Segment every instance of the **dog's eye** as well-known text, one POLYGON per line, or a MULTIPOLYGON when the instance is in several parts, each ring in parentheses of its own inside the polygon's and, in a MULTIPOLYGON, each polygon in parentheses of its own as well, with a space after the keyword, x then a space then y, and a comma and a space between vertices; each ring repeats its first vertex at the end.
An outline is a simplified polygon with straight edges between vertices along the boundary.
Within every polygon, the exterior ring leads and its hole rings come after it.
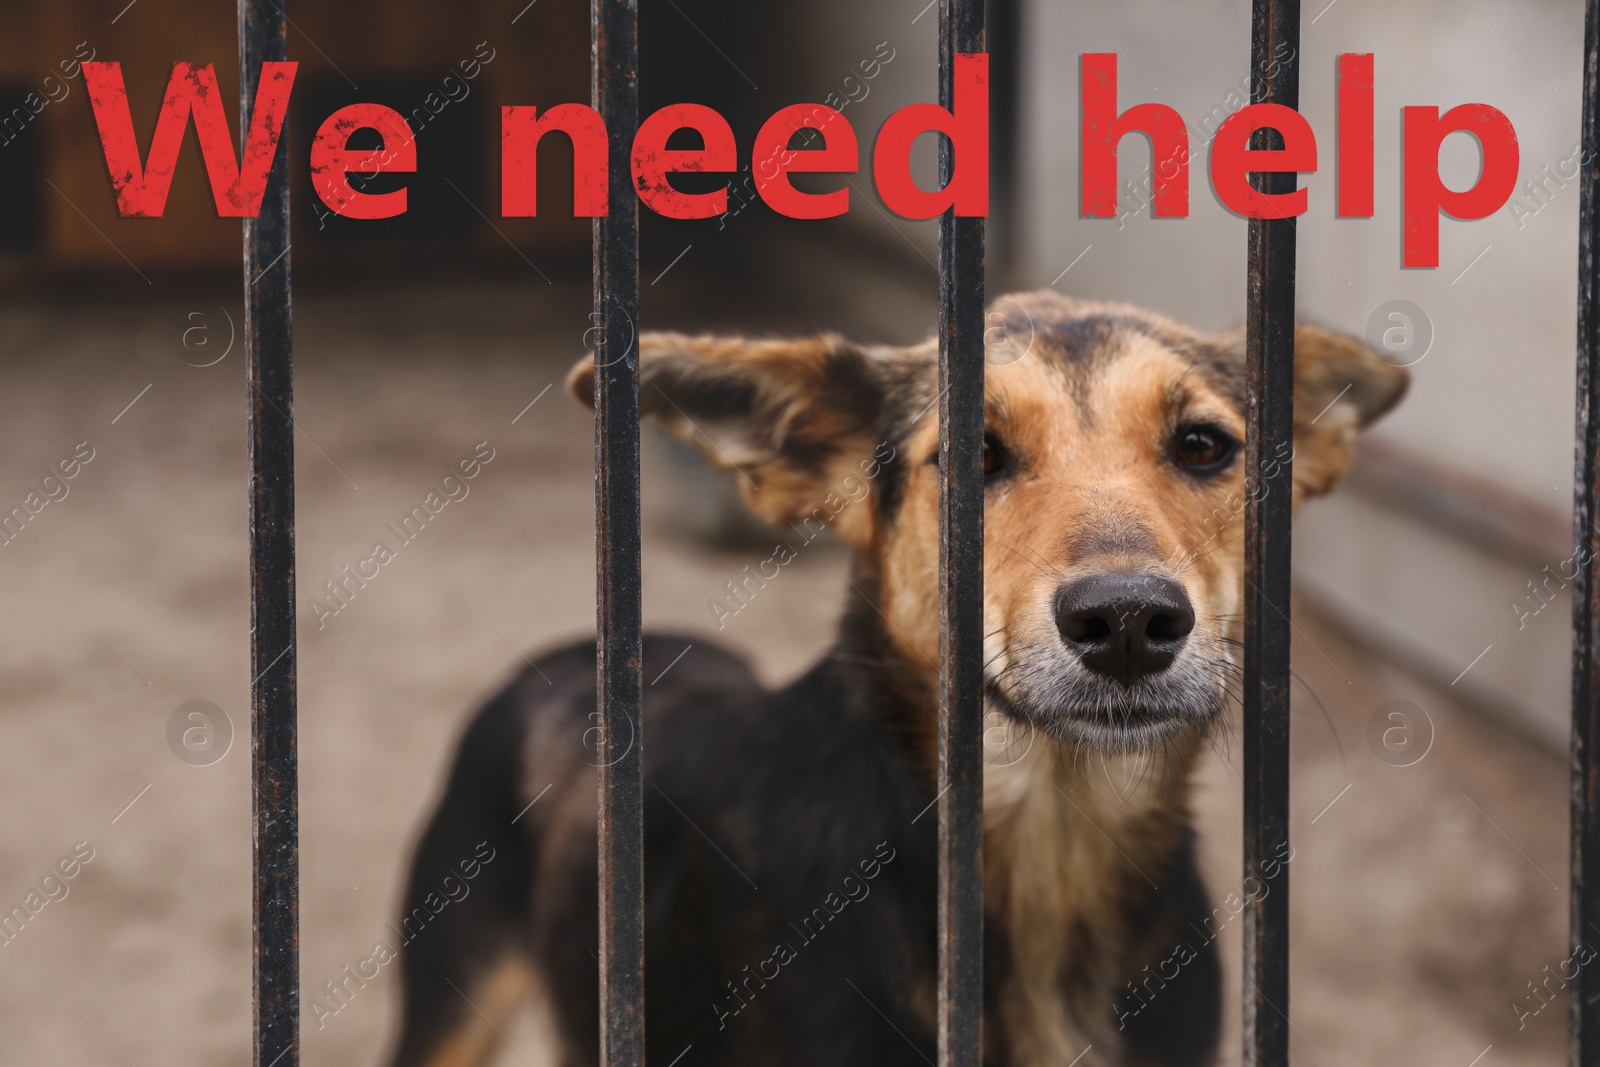
POLYGON ((1227 432, 1213 425, 1202 424, 1183 427, 1178 430, 1173 439, 1173 454, 1177 463, 1197 473, 1212 473, 1220 470, 1233 458, 1239 443, 1227 432))
POLYGON ((1010 459, 1009 453, 997 437, 991 433, 986 433, 984 439, 983 464, 983 472, 986 480, 1004 473, 1009 465, 1010 459))
MULTIPOLYGON (((1009 452, 997 436, 990 432, 985 432, 982 460, 983 475, 986 481, 1009 473, 1011 465, 1011 457, 1009 452)), ((936 450, 928 457, 927 464, 936 466, 940 465, 940 453, 936 450)))

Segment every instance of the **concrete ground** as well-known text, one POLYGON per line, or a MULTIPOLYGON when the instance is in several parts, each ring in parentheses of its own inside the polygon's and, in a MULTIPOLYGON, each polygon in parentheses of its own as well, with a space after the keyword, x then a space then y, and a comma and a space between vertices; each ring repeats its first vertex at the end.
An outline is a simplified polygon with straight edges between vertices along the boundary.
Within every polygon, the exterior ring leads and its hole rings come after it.
MULTIPOLYGON (((146 301, 6 301, 0 308, 0 506, 20 504, 60 460, 93 453, 0 556, 0 770, 6 817, 0 825, 0 910, 19 905, 80 841, 77 872, 0 953, 0 1064, 248 1064, 251 1009, 247 583, 242 360, 238 344, 220 361, 236 306, 159 296, 146 301), (208 767, 186 764, 168 747, 169 718, 188 700, 214 701, 233 724, 232 749, 208 767)), ((410 846, 439 786, 448 751, 466 713, 531 651, 593 630, 591 422, 558 387, 589 326, 581 273, 566 287, 526 280, 418 283, 390 291, 320 298, 304 290, 296 305, 299 504, 302 977, 307 997, 386 937, 410 846), (338 613, 320 620, 310 600, 483 442, 494 456, 456 500, 338 613)), ((1566 1002, 1535 1000, 1530 990, 1565 961, 1565 762, 1531 749, 1356 651, 1300 610, 1295 643, 1293 884, 1294 1056, 1299 1064, 1481 1067, 1562 1063, 1566 1002), (1433 739, 1419 763, 1397 767, 1378 759, 1366 736, 1377 708, 1399 698, 1426 708, 1433 739)), ((705 600, 759 552, 714 548, 684 532, 684 499, 700 500, 652 450, 645 474, 645 613, 650 624, 713 631, 705 600)), ((841 601, 843 552, 806 552, 717 638, 747 652, 772 682, 794 675, 826 646, 841 601)), ((786 261, 791 295, 782 306, 697 290, 685 272, 683 306, 738 306, 723 318, 835 327, 905 341, 931 327, 933 285, 852 301, 845 279, 800 251, 786 261)), ((304 1015, 304 1062, 314 1065, 377 1064, 393 1027, 398 982, 390 965, 333 1016, 304 1015)), ((1239 752, 1234 730, 1200 773, 1198 805, 1209 882, 1218 897, 1239 886, 1239 752)), ((1237 983, 1238 924, 1224 930, 1230 992, 1237 983)), ((662 326, 715 320, 688 312, 662 326)))

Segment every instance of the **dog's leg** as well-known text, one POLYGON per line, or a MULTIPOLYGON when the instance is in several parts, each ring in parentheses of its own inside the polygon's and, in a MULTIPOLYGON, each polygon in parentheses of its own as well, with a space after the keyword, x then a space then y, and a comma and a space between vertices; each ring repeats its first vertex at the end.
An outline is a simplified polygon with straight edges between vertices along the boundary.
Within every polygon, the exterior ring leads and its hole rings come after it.
MULTIPOLYGON (((443 982, 414 982, 407 980, 401 1037, 392 1062, 393 1067, 480 1067, 487 1062, 504 1036, 504 1030, 515 1010, 538 985, 532 973, 519 958, 506 955, 468 986, 451 979, 460 992, 443 982)), ((543 1054, 549 1044, 541 1040, 537 1051, 519 1045, 519 1049, 539 1067, 556 1067, 558 1061, 543 1054)))
MULTIPOLYGON (((523 715, 504 698, 481 711, 463 739, 444 796, 417 848, 397 928, 401 936, 402 1015, 400 1036, 391 1061, 392 1067, 466 1067, 484 1063, 497 1046, 511 1014, 541 988, 528 952, 528 916, 532 850, 524 835, 529 824, 517 825, 523 715)), ((539 1044, 554 1051, 553 1030, 546 1026, 539 1044)), ((519 1042, 525 1059, 535 1051, 519 1042)), ((546 1048, 533 1061, 542 1067, 546 1048)))

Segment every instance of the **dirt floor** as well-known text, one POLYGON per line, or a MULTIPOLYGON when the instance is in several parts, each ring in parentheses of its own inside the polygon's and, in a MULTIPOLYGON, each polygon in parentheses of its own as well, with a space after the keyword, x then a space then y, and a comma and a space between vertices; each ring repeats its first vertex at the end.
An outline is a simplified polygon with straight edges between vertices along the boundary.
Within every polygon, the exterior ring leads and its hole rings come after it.
MULTIPOLYGON (((79 452, 77 473, 0 554, 0 773, 7 815, 0 827, 0 911, 20 904, 80 841, 76 874, 0 952, 0 1064, 247 1064, 251 1012, 247 594, 242 361, 238 344, 213 367, 229 336, 223 306, 162 299, 67 305, 15 301, 0 307, 0 507, 22 502, 51 467, 79 452), (168 747, 169 718, 190 699, 219 704, 235 730, 231 751, 208 767, 185 763, 168 747)), ((408 851, 436 791, 462 717, 530 652, 593 629, 591 423, 558 386, 588 327, 583 290, 514 281, 416 285, 387 293, 297 302, 303 987, 308 998, 387 936, 408 851), (492 454, 463 499, 452 502, 337 614, 320 618, 311 601, 484 441, 492 454)), ((1360 654, 1300 610, 1295 644, 1293 884, 1294 1056, 1299 1064, 1485 1067, 1563 1062, 1565 998, 1546 1005, 1529 991, 1565 961, 1566 768, 1360 654), (1393 699, 1414 700, 1432 720, 1432 747, 1411 767, 1380 761, 1368 741, 1369 720, 1393 699)), ((713 632, 706 601, 759 550, 713 548, 682 531, 688 489, 652 449, 646 472, 645 612, 649 624, 713 632)), ((793 675, 825 647, 842 598, 844 554, 824 548, 802 555, 716 638, 746 651, 770 681, 793 675)), ((390 965, 333 1016, 305 1011, 304 1062, 314 1065, 378 1064, 392 1030, 398 977, 390 965)), ((902 341, 931 327, 931 288, 862 308, 797 254, 810 302, 790 305, 786 323, 826 323, 902 341)), ((1231 736, 1201 772, 1197 799, 1209 882, 1218 897, 1239 887, 1239 748, 1231 736)), ((1225 929, 1230 992, 1237 983, 1237 925, 1225 929)))

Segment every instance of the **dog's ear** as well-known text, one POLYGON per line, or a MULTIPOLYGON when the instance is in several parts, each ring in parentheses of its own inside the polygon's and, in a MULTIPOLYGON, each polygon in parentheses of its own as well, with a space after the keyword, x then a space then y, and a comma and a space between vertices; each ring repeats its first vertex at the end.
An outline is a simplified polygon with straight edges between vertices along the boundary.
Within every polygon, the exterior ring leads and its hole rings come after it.
POLYGON ((1295 330, 1294 484, 1296 500, 1325 494, 1334 488, 1352 460, 1354 436, 1394 407, 1406 393, 1410 379, 1407 371, 1382 360, 1364 342, 1302 323, 1295 330))
MULTIPOLYGON (((784 341, 655 332, 640 337, 640 413, 655 417, 671 434, 695 445, 714 465, 731 470, 747 502, 766 520, 781 527, 826 508, 830 526, 858 548, 871 540, 871 508, 860 503, 895 452, 884 436, 884 401, 897 367, 904 365, 900 350, 857 347, 832 334, 784 341)), ((577 364, 567 376, 567 389, 578 401, 593 407, 595 370, 591 356, 577 364)))

